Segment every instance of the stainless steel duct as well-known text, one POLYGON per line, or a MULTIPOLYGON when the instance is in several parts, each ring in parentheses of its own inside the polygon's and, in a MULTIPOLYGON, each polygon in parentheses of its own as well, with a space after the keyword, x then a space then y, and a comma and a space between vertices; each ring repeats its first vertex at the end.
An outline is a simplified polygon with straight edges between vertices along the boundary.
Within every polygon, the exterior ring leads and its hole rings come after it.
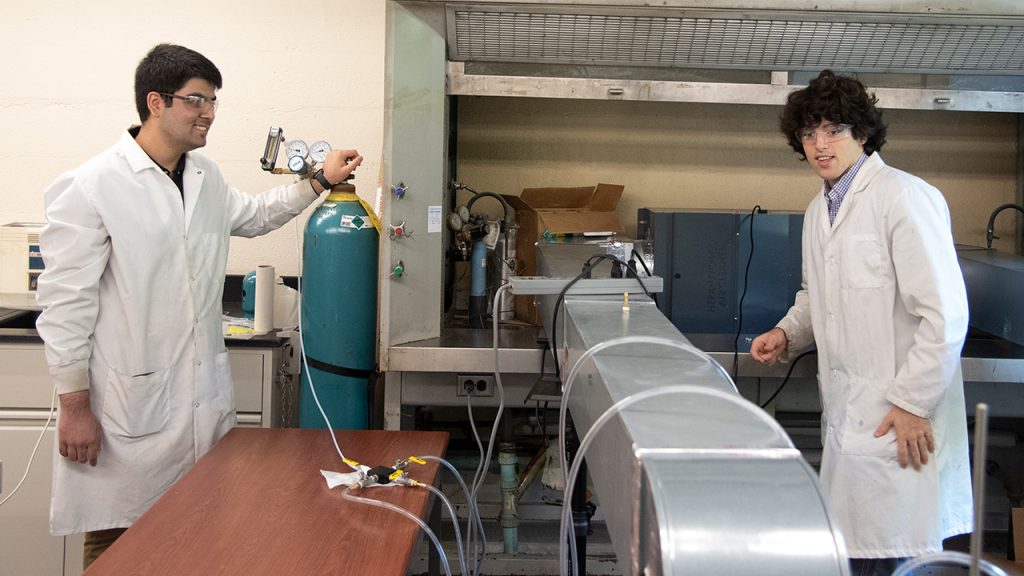
MULTIPOLYGON (((572 366, 591 350, 618 338, 620 346, 610 347, 582 362, 567 397, 563 397, 580 437, 588 436, 611 407, 645 393, 664 392, 657 400, 635 405, 612 418, 585 456, 622 574, 699 574, 714 575, 753 574, 777 576, 844 576, 848 573, 845 547, 819 491, 816 474, 779 425, 756 406, 742 399, 724 372, 692 353, 636 341, 645 337, 690 344, 646 296, 637 294, 625 310, 621 293, 564 295, 558 322, 545 322, 545 329, 557 352, 566 386, 572 366)), ((538 273, 550 278, 567 278, 579 273, 581 263, 602 248, 585 242, 543 240, 537 243, 538 273)), ((544 319, 553 319, 559 296, 553 294, 536 297, 544 319)), ((606 270, 593 273, 600 279, 606 270)))

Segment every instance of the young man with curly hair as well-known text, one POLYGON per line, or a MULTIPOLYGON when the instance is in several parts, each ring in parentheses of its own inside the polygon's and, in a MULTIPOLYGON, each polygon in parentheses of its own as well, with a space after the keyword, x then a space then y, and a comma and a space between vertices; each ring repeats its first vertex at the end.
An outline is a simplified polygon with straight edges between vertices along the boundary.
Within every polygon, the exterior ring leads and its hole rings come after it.
POLYGON ((820 472, 822 487, 845 540, 854 576, 888 575, 905 559, 941 550, 943 538, 971 531, 972 509, 964 394, 959 358, 969 320, 966 293, 952 238, 949 211, 941 192, 919 178, 885 164, 879 153, 887 139, 876 97, 858 81, 825 70, 805 88, 790 94, 780 119, 780 129, 795 152, 823 179, 823 186, 806 210, 802 239, 803 284, 790 310, 777 326, 752 341, 751 356, 767 366, 814 343, 817 348, 819 385, 822 403, 823 454, 820 472))

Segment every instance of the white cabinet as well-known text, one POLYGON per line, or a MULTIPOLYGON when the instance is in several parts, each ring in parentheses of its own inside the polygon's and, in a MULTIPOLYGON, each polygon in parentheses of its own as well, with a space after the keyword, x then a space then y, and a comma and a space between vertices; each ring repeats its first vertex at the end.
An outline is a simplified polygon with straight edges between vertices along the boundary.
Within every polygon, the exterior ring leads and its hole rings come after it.
MULTIPOLYGON (((63 574, 64 564, 64 539, 49 536, 48 527, 47 507, 41 507, 39 503, 48 503, 50 491, 51 460, 53 451, 53 428, 51 425, 40 444, 35 463, 18 494, 0 509, 0 563, 5 574, 63 574)), ((14 489, 24 471, 30 454, 45 421, 17 420, 0 414, 0 456, 3 460, 3 498, 14 489)))
POLYGON ((298 418, 291 416, 297 403, 297 395, 283 390, 278 380, 279 369, 282 365, 283 348, 279 346, 274 348, 250 347, 237 347, 229 348, 229 360, 234 386, 234 392, 239 426, 270 427, 280 427, 298 418))
MULTIPOLYGON (((48 524, 55 422, 51 422, 40 444, 29 474, 18 493, 0 509, 0 575, 78 576, 82 571, 82 534, 57 538, 49 535, 48 524)), ((30 455, 47 419, 54 388, 48 374, 42 344, 33 342, 0 342, 0 460, 2 464, 1 500, 12 492, 24 473, 30 455)), ((239 426, 269 427, 281 425, 282 408, 294 400, 282 396, 276 377, 282 356, 282 347, 248 347, 228 348, 235 390, 239 426)))

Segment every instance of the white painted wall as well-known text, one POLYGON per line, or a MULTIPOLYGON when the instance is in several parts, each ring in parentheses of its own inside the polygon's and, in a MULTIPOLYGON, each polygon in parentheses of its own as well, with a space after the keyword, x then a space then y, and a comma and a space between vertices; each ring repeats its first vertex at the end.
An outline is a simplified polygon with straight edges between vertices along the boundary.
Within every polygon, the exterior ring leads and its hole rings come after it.
MULTIPOLYGON (((226 82, 218 97, 222 102, 205 152, 216 159, 232 184, 253 194, 288 180, 262 172, 258 163, 270 125, 283 126, 287 138, 326 139, 337 147, 357 147, 366 159, 355 180, 360 195, 371 201, 378 185, 383 137, 385 23, 385 0, 311 0, 297 5, 263 0, 224 2, 185 0, 153 5, 123 0, 87 1, 0 2, 0 122, 0 170, 0 222, 43 220, 42 191, 57 176, 111 145, 129 125, 138 122, 131 89, 137 61, 157 42, 176 42, 202 52, 218 65, 226 82)), ((459 178, 477 189, 516 194, 525 186, 592 184, 603 180, 627 185, 619 213, 631 232, 639 205, 747 209, 756 201, 775 209, 802 210, 818 185, 806 165, 798 162, 775 131, 776 108, 763 107, 482 98, 463 98, 459 120, 459 178)), ((940 188, 949 200, 957 242, 983 244, 988 214, 1000 203, 1013 201, 1016 187, 1016 134, 1013 114, 889 111, 890 141, 883 152, 887 162, 923 177, 940 188)), ((296 226, 289 224, 262 239, 234 238, 227 272, 241 275, 259 264, 272 264, 283 274, 297 274, 296 226)), ((999 250, 1012 251, 1016 218, 1004 215, 997 224, 999 250)))
MULTIPOLYGON (((216 63, 225 80, 217 96, 221 103, 205 152, 215 159, 231 184, 252 194, 288 181, 289 177, 264 173, 259 166, 269 126, 282 126, 287 138, 326 139, 335 147, 356 147, 366 158, 354 181, 361 196, 373 199, 380 168, 383 133, 385 0, 310 0, 300 3, 260 0, 222 2, 189 0, 154 3, 119 0, 76 2, 66 0, 0 3, 0 171, 0 223, 44 220, 42 193, 58 174, 72 168, 113 144, 128 126, 139 123, 133 100, 134 68, 152 46, 161 42, 177 43, 199 51, 216 63)), ((227 272, 241 274, 260 264, 273 264, 281 274, 297 274, 296 229, 292 223, 259 239, 233 238, 227 272)), ((303 225, 309 211, 297 221, 303 225)))

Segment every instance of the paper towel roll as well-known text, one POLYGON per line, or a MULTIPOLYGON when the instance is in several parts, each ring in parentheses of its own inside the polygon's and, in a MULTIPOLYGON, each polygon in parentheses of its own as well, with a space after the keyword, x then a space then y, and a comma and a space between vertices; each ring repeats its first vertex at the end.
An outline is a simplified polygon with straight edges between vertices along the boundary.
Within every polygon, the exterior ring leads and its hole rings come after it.
POLYGON ((275 270, 273 266, 259 265, 256 271, 255 310, 254 319, 254 333, 259 334, 265 334, 273 330, 274 312, 274 296, 275 270))

